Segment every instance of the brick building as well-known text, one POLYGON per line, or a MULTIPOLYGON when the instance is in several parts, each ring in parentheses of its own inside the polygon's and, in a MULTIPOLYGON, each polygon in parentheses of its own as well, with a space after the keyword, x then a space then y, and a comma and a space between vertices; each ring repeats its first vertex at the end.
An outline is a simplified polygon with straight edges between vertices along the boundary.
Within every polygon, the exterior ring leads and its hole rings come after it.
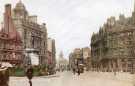
MULTIPOLYGON (((14 30, 13 29, 13 33, 9 33, 12 35, 10 36, 14 35, 14 33, 17 33, 17 38, 18 36, 21 41, 21 45, 23 52, 23 63, 27 65, 28 64, 27 61, 28 58, 25 55, 25 51, 28 50, 32 50, 36 51, 37 54, 38 52, 39 64, 41 65, 48 64, 46 63, 47 55, 47 30, 46 25, 44 22, 42 25, 38 24, 37 20, 37 16, 35 15, 29 15, 29 14, 24 5, 21 1, 21 0, 16 4, 15 8, 11 9, 10 7, 10 15, 11 15, 9 20, 5 20, 9 18, 7 15, 6 17, 4 12, 4 20, 3 24, 4 22, 3 28, 4 26, 4 31, 6 30, 10 32, 10 31, 12 27, 16 29, 14 30), (12 24, 8 26, 7 22, 9 22, 12 24), (12 23, 11 21, 12 19, 12 23), (16 30, 16 32, 14 31, 16 30), (10 29, 7 29, 8 28, 10 29)), ((5 35, 6 37, 6 34, 5 35)))
POLYGON ((15 65, 19 65, 23 63, 23 58, 24 60, 23 53, 22 40, 20 36, 20 35, 16 29, 16 28, 12 19, 11 10, 11 6, 10 4, 6 4, 5 7, 4 18, 4 22, 2 26, 2 28, 0 32, 0 61, 3 62, 8 62, 15 65))

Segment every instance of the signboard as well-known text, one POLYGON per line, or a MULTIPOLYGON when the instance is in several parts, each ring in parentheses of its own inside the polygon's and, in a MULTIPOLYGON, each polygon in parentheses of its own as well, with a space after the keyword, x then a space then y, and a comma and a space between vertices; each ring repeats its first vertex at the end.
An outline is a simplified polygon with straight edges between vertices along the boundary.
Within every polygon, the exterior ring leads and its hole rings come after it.
POLYGON ((30 61, 31 65, 39 65, 39 56, 35 53, 29 53, 29 57, 31 62, 30 61))
POLYGON ((28 63, 27 64, 35 65, 39 65, 39 58, 38 51, 34 49, 30 49, 28 48, 27 47, 26 52, 25 54, 27 58, 26 59, 28 63))

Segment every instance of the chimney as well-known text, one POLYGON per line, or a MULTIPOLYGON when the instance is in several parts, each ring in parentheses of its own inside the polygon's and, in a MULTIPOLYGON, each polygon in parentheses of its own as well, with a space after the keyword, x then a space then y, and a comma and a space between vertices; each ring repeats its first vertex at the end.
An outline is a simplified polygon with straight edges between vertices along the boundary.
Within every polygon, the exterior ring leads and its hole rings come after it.
POLYGON ((5 7, 5 12, 6 16, 12 17, 11 16, 11 4, 6 4, 5 7))
POLYGON ((4 19, 4 32, 8 34, 10 31, 10 30, 12 27, 13 26, 12 23, 11 8, 11 4, 6 4, 5 6, 4 19))

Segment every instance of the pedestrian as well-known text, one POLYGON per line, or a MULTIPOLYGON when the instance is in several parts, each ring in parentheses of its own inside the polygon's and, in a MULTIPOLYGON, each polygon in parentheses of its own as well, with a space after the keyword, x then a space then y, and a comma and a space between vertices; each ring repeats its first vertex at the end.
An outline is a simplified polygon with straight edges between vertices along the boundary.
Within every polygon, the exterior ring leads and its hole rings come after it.
POLYGON ((78 67, 78 72, 77 70, 78 73, 78 77, 80 74, 80 69, 78 67))
POLYGON ((73 68, 73 72, 75 76, 75 68, 73 68))
POLYGON ((30 86, 32 86, 32 81, 31 80, 33 76, 33 68, 31 66, 27 69, 26 73, 27 77, 28 77, 30 86))

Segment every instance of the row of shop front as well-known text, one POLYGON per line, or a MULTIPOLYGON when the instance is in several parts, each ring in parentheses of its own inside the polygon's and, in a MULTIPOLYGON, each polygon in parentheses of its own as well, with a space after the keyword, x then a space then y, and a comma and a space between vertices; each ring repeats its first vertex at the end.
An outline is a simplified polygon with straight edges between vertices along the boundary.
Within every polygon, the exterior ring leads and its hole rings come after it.
POLYGON ((127 72, 134 73, 135 71, 135 59, 133 58, 124 59, 126 58, 120 58, 122 59, 105 59, 101 60, 98 62, 92 62, 92 65, 91 70, 94 71, 109 72, 127 72))

